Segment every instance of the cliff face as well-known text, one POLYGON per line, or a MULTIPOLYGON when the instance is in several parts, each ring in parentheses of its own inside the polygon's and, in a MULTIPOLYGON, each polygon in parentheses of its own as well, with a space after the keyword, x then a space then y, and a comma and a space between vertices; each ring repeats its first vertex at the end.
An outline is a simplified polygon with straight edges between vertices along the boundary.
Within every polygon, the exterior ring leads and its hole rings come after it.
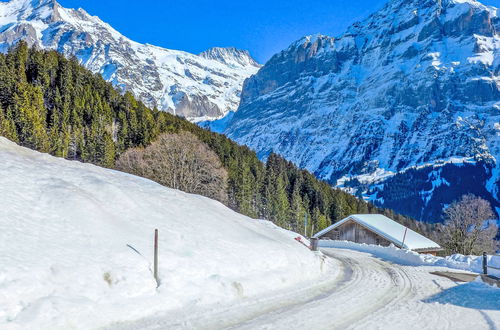
MULTIPOLYGON (((318 35, 303 38, 273 57, 260 71, 245 82, 240 107, 226 131, 230 137, 257 150, 262 159, 273 150, 326 180, 355 192, 360 193, 382 205, 389 199, 399 200, 393 195, 389 196, 383 181, 397 174, 404 175, 412 168, 432 168, 433 176, 446 164, 472 164, 483 179, 476 183, 483 187, 482 195, 493 202, 497 201, 497 160, 500 155, 500 103, 499 74, 500 22, 497 9, 471 0, 394 0, 362 22, 354 24, 339 39, 318 35)), ((438 209, 468 189, 436 182, 429 176, 424 181, 431 184, 433 190, 412 190, 412 196, 425 204, 416 212, 403 212, 422 219, 436 218, 421 208, 438 209), (438 199, 435 184, 444 187, 438 199)))

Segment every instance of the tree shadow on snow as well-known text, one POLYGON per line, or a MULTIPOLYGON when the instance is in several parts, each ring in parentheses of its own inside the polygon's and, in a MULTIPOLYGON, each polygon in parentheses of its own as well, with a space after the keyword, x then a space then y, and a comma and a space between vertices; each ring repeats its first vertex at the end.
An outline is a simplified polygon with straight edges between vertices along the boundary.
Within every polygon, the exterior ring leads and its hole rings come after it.
POLYGON ((471 282, 469 283, 461 284, 443 291, 421 301, 428 303, 451 304, 468 308, 486 310, 500 310, 500 288, 493 288, 481 282, 471 282))

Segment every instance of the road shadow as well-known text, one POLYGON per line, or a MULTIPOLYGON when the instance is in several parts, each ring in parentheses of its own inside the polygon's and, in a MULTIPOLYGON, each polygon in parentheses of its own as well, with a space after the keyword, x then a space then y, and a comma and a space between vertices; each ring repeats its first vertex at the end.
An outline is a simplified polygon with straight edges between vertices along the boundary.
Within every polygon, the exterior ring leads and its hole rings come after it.
POLYGON ((422 301, 426 303, 430 303, 451 304, 472 309, 489 310, 500 310, 500 288, 494 288, 483 283, 479 282, 471 282, 469 283, 461 284, 451 288, 446 289, 441 292, 423 300, 422 301))

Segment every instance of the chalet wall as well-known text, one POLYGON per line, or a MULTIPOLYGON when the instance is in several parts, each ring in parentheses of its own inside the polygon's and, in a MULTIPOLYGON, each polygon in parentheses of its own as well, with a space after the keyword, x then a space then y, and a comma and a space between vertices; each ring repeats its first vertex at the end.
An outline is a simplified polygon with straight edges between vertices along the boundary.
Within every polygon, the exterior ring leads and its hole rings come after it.
POLYGON ((369 230, 355 222, 350 220, 340 226, 326 233, 319 238, 321 239, 344 240, 348 241, 352 241, 358 243, 372 244, 384 246, 389 246, 391 242, 379 235, 369 230))

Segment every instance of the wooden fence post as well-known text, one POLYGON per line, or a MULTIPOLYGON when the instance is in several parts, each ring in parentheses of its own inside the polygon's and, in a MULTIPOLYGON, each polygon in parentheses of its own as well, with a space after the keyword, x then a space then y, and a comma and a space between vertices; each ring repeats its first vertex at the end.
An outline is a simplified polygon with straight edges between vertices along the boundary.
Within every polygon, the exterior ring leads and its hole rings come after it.
POLYGON ((403 239, 401 248, 404 249, 404 245, 407 233, 407 229, 409 228, 405 227, 405 229, 403 239))
POLYGON ((154 277, 157 283, 157 287, 159 286, 158 269, 158 229, 155 229, 154 240, 154 277))
POLYGON ((319 239, 315 237, 312 237, 310 240, 310 247, 312 251, 317 251, 318 249, 318 243, 319 239))
POLYGON ((487 253, 485 252, 483 252, 483 272, 486 276, 487 274, 487 253))

